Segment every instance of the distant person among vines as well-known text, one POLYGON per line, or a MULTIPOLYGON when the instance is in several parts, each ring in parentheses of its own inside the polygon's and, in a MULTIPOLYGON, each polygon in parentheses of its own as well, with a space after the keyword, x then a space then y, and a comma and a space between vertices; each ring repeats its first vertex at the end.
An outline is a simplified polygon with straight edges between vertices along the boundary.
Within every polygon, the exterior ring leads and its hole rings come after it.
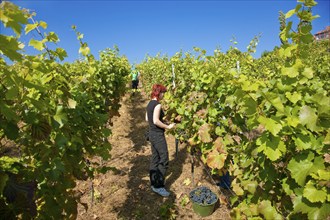
POLYGON ((146 120, 149 124, 149 140, 151 143, 151 150, 152 152, 150 164, 150 175, 151 189, 156 193, 162 196, 166 197, 171 194, 165 189, 165 178, 166 172, 168 168, 169 162, 168 148, 164 133, 165 133, 165 129, 171 129, 176 125, 173 123, 168 125, 164 123, 163 119, 164 115, 160 102, 163 98, 164 94, 167 90, 165 86, 159 84, 155 84, 152 88, 151 99, 148 104, 146 110, 146 120))
POLYGON ((137 90, 139 82, 139 73, 134 67, 131 73, 132 80, 132 84, 133 96, 137 90))

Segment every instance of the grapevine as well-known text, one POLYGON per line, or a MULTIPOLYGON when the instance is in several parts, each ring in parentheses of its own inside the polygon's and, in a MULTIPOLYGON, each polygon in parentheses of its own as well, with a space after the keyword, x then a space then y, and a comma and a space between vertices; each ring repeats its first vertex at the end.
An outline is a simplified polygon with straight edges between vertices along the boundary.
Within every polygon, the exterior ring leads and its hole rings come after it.
POLYGON ((37 21, 33 19, 33 15, 11 3, 6 1, 1 3, 1 21, 4 26, 13 30, 15 36, 0 35, 1 45, 0 72, 0 136, 1 144, 10 142, 14 146, 19 149, 20 154, 16 157, 0 156, 0 191, 1 215, 9 219, 14 219, 18 217, 39 219, 47 216, 52 219, 76 218, 79 199, 75 193, 76 180, 85 180, 92 177, 96 174, 108 170, 101 163, 91 162, 93 157, 97 156, 106 159, 110 158, 111 145, 106 138, 112 133, 108 125, 109 121, 118 111, 120 98, 125 92, 130 66, 126 57, 119 57, 118 48, 107 49, 100 53, 100 60, 96 60, 90 52, 88 45, 83 40, 82 34, 74 26, 80 46, 80 51, 84 58, 73 63, 60 63, 67 55, 64 49, 60 48, 51 49, 47 44, 55 43, 60 39, 54 32, 37 35, 43 39, 31 38, 28 45, 36 49, 36 55, 25 55, 21 49, 25 46, 19 41, 23 30, 26 35, 33 30, 39 33, 47 28, 47 23, 43 21, 37 21), (11 60, 12 64, 8 64, 7 59, 11 60))
POLYGON ((311 9, 317 3, 313 1, 300 1, 295 8, 280 16, 281 31, 279 37, 284 44, 258 59, 254 59, 251 55, 259 37, 252 40, 248 52, 242 52, 232 47, 225 53, 215 50, 213 56, 207 56, 205 51, 195 47, 193 53, 179 53, 171 57, 161 57, 147 58, 139 67, 146 82, 165 82, 170 91, 165 96, 164 105, 171 120, 179 122, 173 134, 180 140, 188 143, 188 150, 198 151, 202 161, 213 170, 211 174, 224 175, 228 170, 233 178, 232 189, 236 195, 232 197, 232 217, 236 219, 259 217, 270 219, 298 218, 303 219, 324 219, 330 214, 329 187, 329 161, 328 157, 330 132, 329 128, 330 110, 329 84, 325 77, 329 74, 329 41, 313 42, 311 21, 316 18, 311 9), (284 20, 296 15, 299 21, 296 30, 293 30, 293 23, 284 20), (175 88, 172 87, 172 64, 175 70, 175 88), (240 68, 236 67, 239 62, 240 68))

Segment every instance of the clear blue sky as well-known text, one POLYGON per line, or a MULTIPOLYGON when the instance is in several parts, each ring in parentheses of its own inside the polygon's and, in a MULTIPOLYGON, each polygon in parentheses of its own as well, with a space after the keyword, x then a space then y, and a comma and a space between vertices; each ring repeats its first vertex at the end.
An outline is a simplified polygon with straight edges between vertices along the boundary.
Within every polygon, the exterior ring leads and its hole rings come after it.
MULTIPOLYGON (((194 1, 176 0, 158 1, 119 1, 107 0, 99 1, 59 0, 55 1, 41 0, 36 1, 22 0, 13 2, 19 6, 33 10, 37 13, 35 20, 42 20, 49 24, 46 32, 54 31, 60 39, 58 46, 66 50, 69 56, 65 61, 71 62, 78 58, 79 43, 70 25, 76 25, 79 32, 84 34, 84 41, 88 43, 94 56, 98 58, 98 52, 107 48, 113 48, 114 44, 119 47, 120 55, 126 55, 132 64, 141 62, 147 54, 154 56, 159 53, 170 56, 181 50, 185 52, 192 52, 194 46, 206 50, 209 55, 218 47, 224 52, 233 44, 229 41, 234 37, 239 44, 235 45, 242 51, 246 51, 250 41, 258 34, 262 34, 254 57, 258 58, 264 50, 271 51, 274 47, 280 45, 279 34, 279 11, 287 12, 295 7, 297 3, 295 0, 245 0, 194 1)), ((330 24, 329 13, 329 0, 316 0, 319 4, 313 8, 313 13, 321 16, 313 22, 313 34, 323 29, 330 24)), ((7 30, 1 26, 1 34, 9 34, 7 30)), ((34 33, 30 32, 28 37, 39 37, 34 33)), ((24 36, 23 41, 27 46, 28 42, 24 36)))

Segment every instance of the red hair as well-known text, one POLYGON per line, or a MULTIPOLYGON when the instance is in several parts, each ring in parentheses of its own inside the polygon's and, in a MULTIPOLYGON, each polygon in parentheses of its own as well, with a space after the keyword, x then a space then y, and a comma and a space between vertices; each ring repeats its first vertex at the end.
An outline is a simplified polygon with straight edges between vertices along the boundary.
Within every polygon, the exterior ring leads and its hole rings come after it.
POLYGON ((166 87, 160 84, 154 84, 152 88, 151 97, 151 99, 156 98, 157 100, 158 102, 159 100, 160 93, 165 93, 167 91, 166 87))

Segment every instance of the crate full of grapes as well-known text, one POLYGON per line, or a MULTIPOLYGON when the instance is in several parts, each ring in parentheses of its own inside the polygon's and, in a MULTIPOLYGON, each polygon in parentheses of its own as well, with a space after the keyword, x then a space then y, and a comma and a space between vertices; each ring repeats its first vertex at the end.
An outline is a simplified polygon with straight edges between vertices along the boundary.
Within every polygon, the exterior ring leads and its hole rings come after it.
POLYGON ((209 187, 203 186, 197 186, 199 187, 193 189, 189 194, 190 199, 192 203, 193 211, 203 217, 211 215, 213 213, 215 205, 218 199, 217 195, 208 188, 209 187))

